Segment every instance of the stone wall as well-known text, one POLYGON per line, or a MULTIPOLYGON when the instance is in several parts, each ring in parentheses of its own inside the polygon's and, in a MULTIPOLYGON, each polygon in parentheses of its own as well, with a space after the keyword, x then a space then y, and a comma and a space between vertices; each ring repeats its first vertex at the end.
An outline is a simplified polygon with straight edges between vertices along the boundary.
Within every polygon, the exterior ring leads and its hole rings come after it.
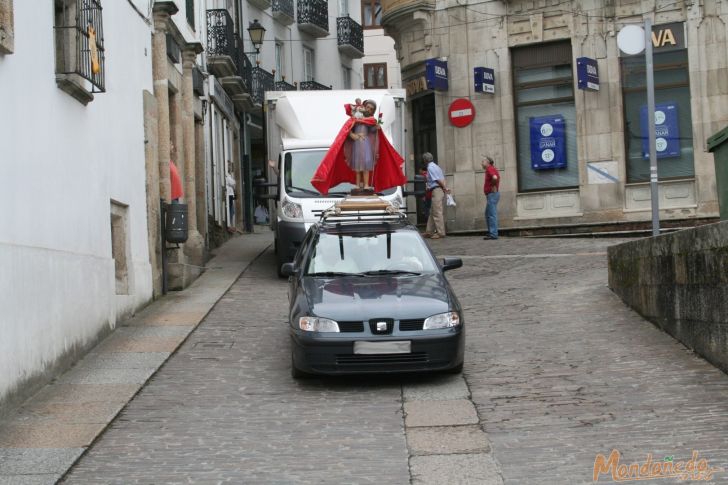
POLYGON ((728 221, 703 226, 653 238, 642 239, 610 247, 608 251, 609 267, 609 286, 630 307, 724 371, 728 372, 728 221))

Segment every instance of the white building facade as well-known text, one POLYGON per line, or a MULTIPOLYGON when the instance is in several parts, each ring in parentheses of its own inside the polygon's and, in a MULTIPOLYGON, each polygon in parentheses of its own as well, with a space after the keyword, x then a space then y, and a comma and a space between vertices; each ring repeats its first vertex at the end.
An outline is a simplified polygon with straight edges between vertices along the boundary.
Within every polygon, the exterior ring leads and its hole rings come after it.
POLYGON ((152 299, 152 276, 147 235, 145 152, 142 91, 152 89, 150 25, 128 2, 110 2, 55 0, 38 9, 37 2, 5 2, 3 19, 11 18, 14 46, 0 55, 0 83, 5 93, 0 104, 0 220, 0 334, 0 401, 11 400, 15 389, 24 384, 40 381, 59 364, 72 361, 123 318, 152 299), (88 39, 95 37, 96 41, 90 49, 88 39), (79 25, 73 20, 76 16, 84 22, 79 25))

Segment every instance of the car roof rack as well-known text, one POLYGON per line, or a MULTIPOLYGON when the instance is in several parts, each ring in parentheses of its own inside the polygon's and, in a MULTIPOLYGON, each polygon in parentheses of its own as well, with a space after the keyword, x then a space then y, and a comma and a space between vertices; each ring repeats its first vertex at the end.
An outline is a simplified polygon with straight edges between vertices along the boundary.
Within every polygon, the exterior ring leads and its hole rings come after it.
POLYGON ((388 221, 392 222, 407 221, 406 214, 397 206, 385 200, 378 196, 355 196, 349 195, 328 209, 324 210, 320 217, 320 222, 327 223, 366 222, 388 221))

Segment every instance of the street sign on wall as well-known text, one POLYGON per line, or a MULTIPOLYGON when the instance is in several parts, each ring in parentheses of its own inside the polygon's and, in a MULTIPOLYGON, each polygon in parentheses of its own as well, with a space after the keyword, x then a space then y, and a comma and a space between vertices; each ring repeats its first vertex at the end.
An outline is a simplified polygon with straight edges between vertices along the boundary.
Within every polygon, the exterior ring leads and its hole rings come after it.
POLYGON ((474 88, 475 92, 482 92, 491 94, 495 93, 495 80, 494 69, 482 67, 474 67, 474 88))
POLYGON ((552 116, 533 117, 529 118, 530 133, 531 165, 534 170, 540 170, 566 167, 566 155, 565 122, 563 116, 559 115, 550 115, 552 116))
POLYGON ((449 119, 454 126, 459 127, 464 127, 470 124, 473 120, 475 116, 475 110, 473 104, 468 99, 460 98, 452 102, 448 110, 449 119))
POLYGON ((443 91, 448 90, 448 72, 447 61, 443 61, 436 58, 425 60, 425 76, 428 89, 443 91))
POLYGON ((598 71, 597 61, 594 59, 586 57, 579 57, 577 60, 577 71, 578 89, 587 90, 593 90, 597 91, 600 89, 598 71))
MULTIPOLYGON (((661 158, 680 157, 679 123, 677 103, 672 102, 664 104, 655 105, 655 140, 656 156, 659 160, 661 158)), ((644 159, 649 159, 649 144, 647 110, 647 106, 643 105, 640 110, 640 122, 642 137, 642 151, 644 159)))

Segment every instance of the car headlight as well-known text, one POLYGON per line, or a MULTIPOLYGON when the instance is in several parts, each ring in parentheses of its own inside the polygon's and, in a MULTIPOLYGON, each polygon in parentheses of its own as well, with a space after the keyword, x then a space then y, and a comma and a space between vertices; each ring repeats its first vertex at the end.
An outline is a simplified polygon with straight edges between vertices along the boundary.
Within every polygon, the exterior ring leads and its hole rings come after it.
POLYGON ((297 203, 291 201, 287 199, 284 199, 281 207, 283 215, 288 218, 295 219, 303 219, 303 214, 301 205, 297 203))
POLYGON ((338 322, 325 318, 315 317, 311 316, 299 317, 299 328, 305 331, 316 332, 339 332, 338 322))
POLYGON ((434 315, 425 319, 423 329, 433 329, 455 327, 461 324, 460 318, 458 313, 454 312, 445 313, 434 315))

